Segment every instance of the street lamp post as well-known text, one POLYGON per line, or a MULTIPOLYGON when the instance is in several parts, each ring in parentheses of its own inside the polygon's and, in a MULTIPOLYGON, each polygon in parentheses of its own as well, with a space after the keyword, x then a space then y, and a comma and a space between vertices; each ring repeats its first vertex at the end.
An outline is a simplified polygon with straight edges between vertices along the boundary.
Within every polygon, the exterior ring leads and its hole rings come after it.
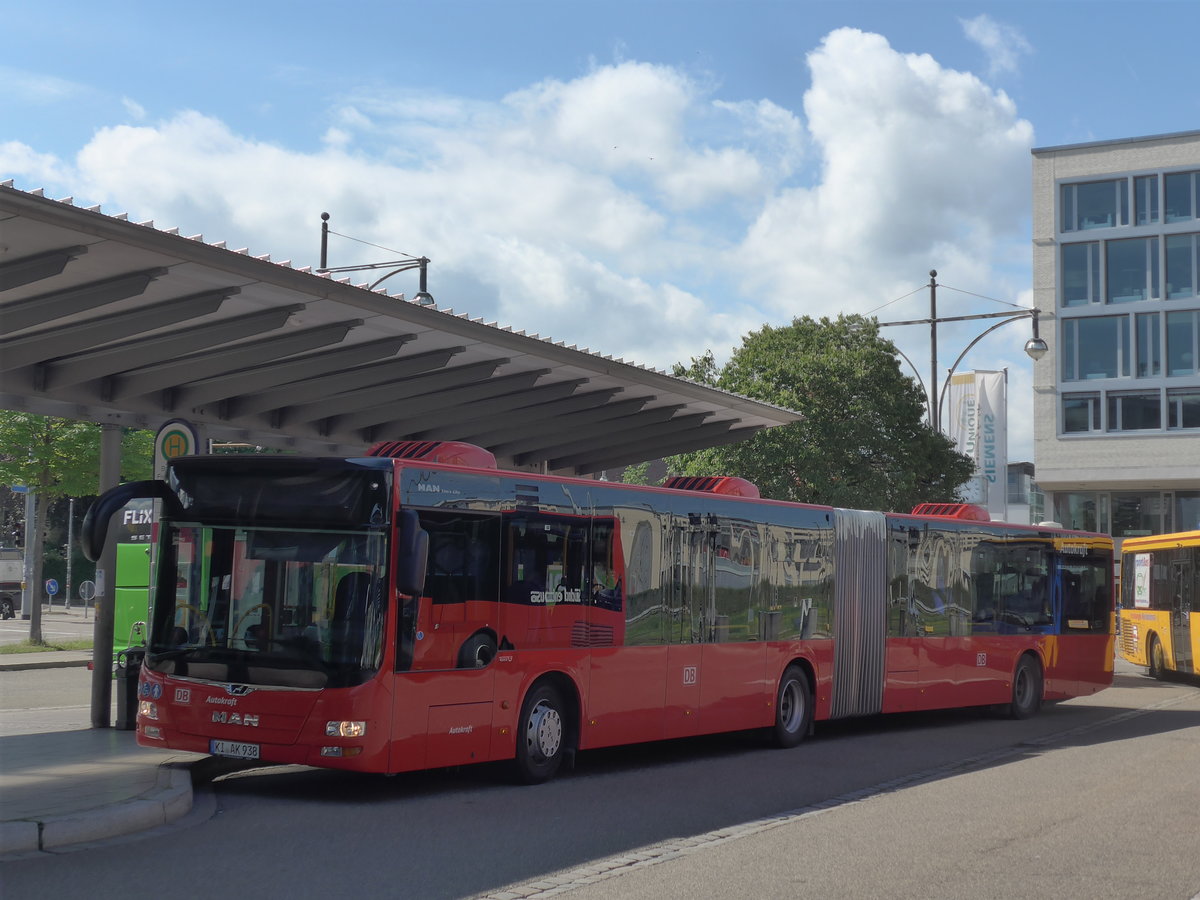
MULTIPOLYGON (((1001 326, 1020 319, 1032 319, 1032 336, 1026 343, 1024 349, 1027 355, 1035 361, 1040 360, 1048 351, 1048 345, 1039 335, 1039 309, 1019 307, 1012 311, 945 317, 938 317, 936 302, 937 293, 936 270, 930 270, 930 314, 928 318, 902 321, 876 323, 881 327, 928 324, 930 328, 931 364, 931 377, 928 386, 921 384, 926 394, 930 426, 940 432, 941 428, 940 412, 952 375, 969 351, 984 337, 1001 326), (949 370, 940 392, 938 388, 937 353, 937 330, 940 323, 980 320, 1002 319, 976 336, 959 355, 949 370)), ((912 367, 912 363, 904 353, 900 354, 912 367)), ((914 365, 919 383, 921 378, 914 365)))
POLYGON ((327 265, 328 259, 329 213, 325 212, 321 214, 322 221, 320 265, 316 271, 322 274, 390 269, 387 273, 369 285, 368 290, 375 290, 381 282, 400 272, 419 268, 419 289, 413 300, 420 305, 426 306, 435 305, 434 299, 427 289, 427 270, 430 259, 426 257, 409 257, 403 260, 398 260, 360 265, 333 267, 327 265))

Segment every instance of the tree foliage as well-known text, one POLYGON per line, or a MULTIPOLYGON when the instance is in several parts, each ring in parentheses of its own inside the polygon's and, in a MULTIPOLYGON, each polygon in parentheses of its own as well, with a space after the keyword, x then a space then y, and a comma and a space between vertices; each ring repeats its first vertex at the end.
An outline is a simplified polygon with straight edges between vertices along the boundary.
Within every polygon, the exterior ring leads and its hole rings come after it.
MULTIPOLYGON (((0 484, 25 486, 36 494, 36 521, 38 525, 34 546, 25 550, 31 555, 32 581, 38 601, 32 604, 30 641, 42 644, 40 621, 40 590, 44 547, 49 530, 48 513, 51 500, 67 497, 85 497, 97 494, 99 486, 101 427, 97 424, 36 415, 24 412, 0 410, 0 484)), ((126 481, 150 478, 153 467, 154 433, 123 428, 121 454, 121 480, 126 481)))
POLYGON ((673 370, 677 375, 800 412, 805 419, 795 424, 763 430, 746 442, 669 457, 668 465, 673 474, 697 475, 714 474, 737 475, 755 482, 764 496, 782 500, 906 512, 919 502, 955 500, 957 488, 972 475, 973 462, 954 450, 952 442, 924 424, 925 402, 921 389, 900 370, 894 344, 880 336, 876 322, 856 316, 839 316, 836 320, 802 317, 783 327, 765 326, 745 337, 726 365, 718 368, 711 352, 673 370))

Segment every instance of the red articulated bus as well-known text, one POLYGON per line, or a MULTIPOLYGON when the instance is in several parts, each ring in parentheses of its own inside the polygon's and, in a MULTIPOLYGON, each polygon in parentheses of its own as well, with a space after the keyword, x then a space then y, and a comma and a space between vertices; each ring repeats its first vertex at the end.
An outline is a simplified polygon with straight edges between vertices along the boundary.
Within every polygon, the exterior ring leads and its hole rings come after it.
POLYGON ((187 457, 171 461, 165 480, 123 485, 100 498, 85 522, 84 548, 98 556, 110 516, 135 496, 162 500, 148 647, 139 685, 138 743, 238 758, 388 773, 511 759, 522 781, 545 781, 578 750, 720 732, 762 729, 783 747, 798 745, 817 721, 885 712, 1003 704, 1015 718, 1033 715, 1043 701, 1093 693, 1111 684, 1113 656, 1112 544, 1107 536, 996 523, 955 505, 920 516, 857 511, 761 500, 752 484, 736 478, 675 479, 663 489, 498 470, 490 453, 468 445, 403 442, 380 445, 365 458, 187 457))

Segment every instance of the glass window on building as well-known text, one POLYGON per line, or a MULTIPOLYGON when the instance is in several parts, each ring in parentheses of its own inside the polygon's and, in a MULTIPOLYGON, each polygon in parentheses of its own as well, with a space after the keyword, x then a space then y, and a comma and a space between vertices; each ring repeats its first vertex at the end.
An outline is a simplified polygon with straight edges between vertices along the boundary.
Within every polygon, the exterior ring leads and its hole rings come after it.
POLYGON ((1106 242, 1107 303, 1134 302, 1160 298, 1158 255, 1158 237, 1150 237, 1106 242))
POLYGON ((1190 389, 1173 389, 1167 391, 1167 427, 1172 430, 1191 429, 1200 429, 1200 387, 1190 389))
POLYGON ((1134 178, 1135 206, 1135 222, 1137 226, 1142 226, 1159 223, 1159 208, 1158 175, 1149 175, 1134 178))
POLYGON ((1063 432, 1067 434, 1076 433, 1099 432, 1102 427, 1100 415, 1100 394, 1064 394, 1062 398, 1063 422, 1063 432))
POLYGON ((1175 495, 1174 510, 1174 523, 1170 526, 1173 531, 1181 531, 1200 530, 1200 491, 1177 491, 1175 495))
POLYGON ((1097 494, 1089 492, 1081 493, 1054 493, 1054 520, 1069 529, 1097 532, 1102 530, 1099 512, 1099 498, 1097 494))
POLYGON ((1197 332, 1200 316, 1197 311, 1167 312, 1166 321, 1166 339, 1167 375, 1172 377, 1185 376, 1194 376, 1197 372, 1198 344, 1200 344, 1200 336, 1197 332))
POLYGON ((1196 295, 1198 282, 1197 273, 1200 263, 1200 255, 1198 249, 1200 235, 1194 234, 1169 235, 1165 238, 1166 256, 1166 293, 1167 299, 1189 298, 1196 295))
POLYGON ((1149 313, 1136 315, 1136 375, 1140 378, 1162 376, 1160 341, 1160 313, 1149 313))
POLYGON ((1063 185, 1061 191, 1062 231, 1078 231, 1128 225, 1127 179, 1120 179, 1063 185))
POLYGON ((1164 197, 1165 219, 1167 223, 1191 220, 1200 216, 1200 172, 1167 173, 1164 178, 1164 197))
POLYGON ((1086 243, 1064 244, 1061 249, 1061 265, 1062 305, 1066 307, 1083 306, 1101 301, 1100 254, 1100 242, 1088 242, 1086 243))
POLYGON ((1128 316, 1101 316, 1062 320, 1063 341, 1062 362, 1062 379, 1066 381, 1129 377, 1131 364, 1130 341, 1130 325, 1128 316))
POLYGON ((1160 391, 1152 392, 1117 392, 1107 394, 1107 431, 1116 432, 1162 429, 1160 391))
POLYGON ((1169 512, 1167 504, 1159 491, 1147 493, 1127 492, 1113 492, 1110 496, 1110 503, 1112 522, 1111 534, 1115 537, 1130 537, 1164 533, 1169 526, 1163 515, 1169 512))

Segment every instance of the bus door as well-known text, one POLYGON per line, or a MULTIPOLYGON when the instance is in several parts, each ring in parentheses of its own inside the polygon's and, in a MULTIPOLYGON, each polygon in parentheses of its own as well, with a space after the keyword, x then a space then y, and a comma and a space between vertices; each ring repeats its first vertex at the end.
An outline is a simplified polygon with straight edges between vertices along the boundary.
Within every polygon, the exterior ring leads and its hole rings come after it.
POLYGON ((397 597, 396 624, 398 686, 392 697, 392 770, 467 764, 487 759, 490 751, 496 653, 501 642, 497 558, 500 530, 499 517, 452 511, 422 511, 420 524, 430 538, 423 597, 417 598, 397 597))
POLYGON ((678 518, 672 521, 666 546, 671 562, 668 592, 666 700, 665 709, 665 736, 669 738, 697 734, 700 730, 701 708, 702 652, 706 615, 709 611, 713 564, 710 532, 699 516, 692 515, 688 519, 678 518))
MULTIPOLYGON (((757 529, 748 523, 722 519, 710 522, 707 537, 705 606, 700 671, 700 699, 705 731, 736 730, 762 726, 768 700, 775 690, 774 675, 767 677, 767 657, 769 642, 786 640, 785 628, 797 629, 794 618, 786 622, 782 610, 765 598, 756 598, 755 590, 760 574, 761 548, 757 529), (753 616, 754 630, 749 630, 753 616)), ((794 533, 788 542, 793 572, 800 561, 802 542, 794 533)))
POLYGON ((673 621, 667 612, 670 575, 663 540, 670 532, 660 528, 657 519, 619 522, 615 517, 597 517, 592 523, 590 584, 587 593, 588 636, 591 643, 589 673, 582 743, 585 748, 661 739, 663 735, 663 714, 667 649, 664 643, 664 622, 673 621), (623 544, 622 536, 633 537, 628 548, 623 544))
POLYGON ((1193 573, 1194 562, 1190 557, 1190 550, 1185 549, 1182 555, 1171 561, 1170 566, 1171 637, 1176 671, 1192 673, 1194 664, 1192 649, 1191 616, 1195 601, 1193 590, 1195 582, 1193 573))

